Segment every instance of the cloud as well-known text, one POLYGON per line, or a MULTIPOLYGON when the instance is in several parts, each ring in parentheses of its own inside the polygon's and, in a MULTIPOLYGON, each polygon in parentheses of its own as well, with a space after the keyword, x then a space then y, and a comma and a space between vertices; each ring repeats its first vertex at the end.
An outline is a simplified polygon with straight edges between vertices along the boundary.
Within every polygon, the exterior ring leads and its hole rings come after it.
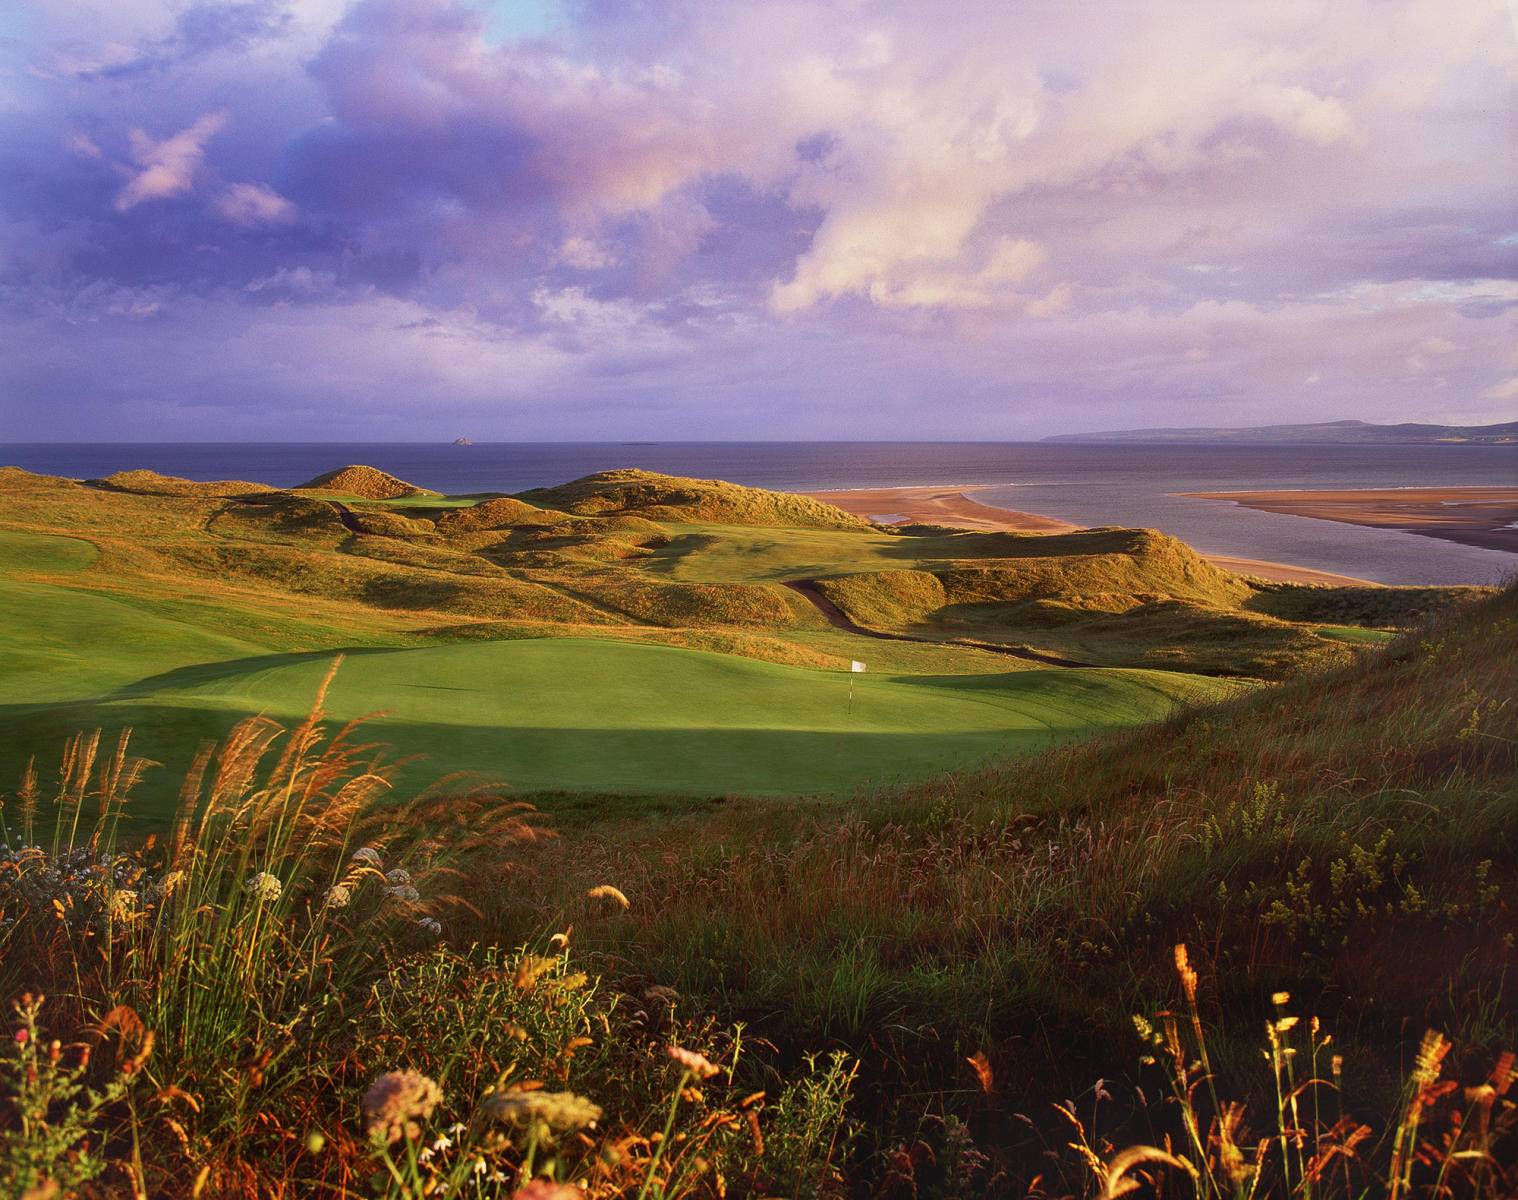
POLYGON ((226 188, 215 200, 213 206, 222 217, 233 224, 248 227, 283 224, 293 220, 296 214, 295 206, 266 185, 260 184, 238 183, 226 188))
POLYGON ((206 143, 226 126, 230 115, 224 110, 203 115, 188 128, 161 141, 155 141, 138 128, 130 133, 131 156, 138 168, 116 196, 114 207, 117 212, 125 212, 146 201, 172 198, 190 191, 205 154, 206 143))
POLYGON ((440 407, 457 393, 487 404, 491 383, 436 348, 504 370, 521 354, 543 396, 600 409, 604 430, 648 404, 676 435, 774 419, 777 428, 848 434, 861 415, 978 435, 1049 432, 1081 405, 1095 423, 1127 404, 1169 417, 1173 406, 1301 406, 1301 412, 1415 410, 1440 381, 1472 409, 1505 404, 1518 259, 1511 220, 1518 166, 1509 134, 1518 79, 1507 11, 1497 0, 1358 0, 1207 6, 1159 0, 1096 6, 959 0, 948 9, 911 0, 581 0, 519 37, 472 0, 121 0, 88 16, 86 0, 48 0, 0 50, 0 327, 26 330, 37 355, 75 358, 86 326, 98 387, 170 393, 193 375, 176 349, 187 329, 233 360, 246 395, 295 396, 304 372, 343 405, 377 404, 401 386, 385 337, 418 354, 405 388, 440 407), (289 333, 302 318, 333 341, 346 385, 314 339, 289 333), (390 304, 401 334, 372 332, 390 304))

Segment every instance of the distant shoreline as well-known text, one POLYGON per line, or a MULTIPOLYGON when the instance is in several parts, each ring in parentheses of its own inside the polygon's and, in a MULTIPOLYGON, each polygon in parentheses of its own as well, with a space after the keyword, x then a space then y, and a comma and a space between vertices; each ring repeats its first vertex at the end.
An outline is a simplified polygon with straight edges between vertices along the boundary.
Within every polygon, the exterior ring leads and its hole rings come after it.
POLYGON ((1511 446, 1518 443, 1518 422, 1469 426, 1408 422, 1387 425, 1354 420, 1238 427, 1150 428, 1051 435, 1042 440, 1048 443, 1131 445, 1166 443, 1200 445, 1426 445, 1434 444, 1511 446))
POLYGON ((1189 498, 1226 501, 1255 510, 1413 533, 1486 549, 1518 553, 1518 487, 1470 486, 1462 487, 1331 490, 1300 490, 1174 493, 1189 498))
MULTIPOLYGON (((804 494, 852 513, 889 524, 935 524, 971 530, 1035 533, 1066 533, 1082 527, 1053 518, 981 504, 967 494, 993 485, 969 485, 961 487, 908 487, 808 492, 804 494)), ((1286 564, 1219 554, 1205 554, 1201 556, 1222 569, 1275 582, 1345 586, 1383 586, 1363 579, 1286 564)))

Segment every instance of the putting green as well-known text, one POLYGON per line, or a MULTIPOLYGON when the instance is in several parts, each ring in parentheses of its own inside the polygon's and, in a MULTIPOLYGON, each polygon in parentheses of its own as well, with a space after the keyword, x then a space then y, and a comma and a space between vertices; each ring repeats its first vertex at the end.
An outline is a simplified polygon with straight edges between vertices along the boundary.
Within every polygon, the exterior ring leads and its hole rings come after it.
MULTIPOLYGON (((864 785, 928 777, 996 754, 1041 747, 1057 739, 1162 717, 1178 702, 1215 699, 1238 686, 1176 673, 1132 670, 1024 671, 986 676, 903 676, 855 674, 850 707, 850 676, 666 646, 581 639, 548 639, 354 651, 346 658, 329 695, 328 710, 339 721, 384 709, 365 729, 365 737, 427 759, 407 775, 413 788, 456 770, 486 772, 519 790, 775 794, 850 790, 864 785)), ((174 767, 140 789, 143 815, 166 819, 176 778, 200 738, 222 734, 238 717, 258 711, 287 721, 304 714, 331 660, 329 655, 269 655, 183 667, 147 678, 94 702, 10 715, 12 742, 36 751, 75 729, 135 727, 134 750, 174 767)))
MULTIPOLYGON (((103 593, 16 578, 19 573, 47 576, 81 576, 99 555, 91 543, 71 538, 0 530, 0 703, 47 704, 101 694, 168 667, 263 652, 260 647, 163 617, 103 593)), ((11 783, 0 779, 0 790, 11 783)))

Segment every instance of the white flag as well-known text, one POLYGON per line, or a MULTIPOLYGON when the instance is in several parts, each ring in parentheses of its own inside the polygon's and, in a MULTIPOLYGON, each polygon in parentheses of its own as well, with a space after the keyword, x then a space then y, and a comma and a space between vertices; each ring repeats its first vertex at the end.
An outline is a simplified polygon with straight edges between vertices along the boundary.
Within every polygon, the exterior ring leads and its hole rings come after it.
POLYGON ((857 660, 853 660, 851 663, 851 672, 856 673, 861 673, 866 671, 866 664, 857 660))

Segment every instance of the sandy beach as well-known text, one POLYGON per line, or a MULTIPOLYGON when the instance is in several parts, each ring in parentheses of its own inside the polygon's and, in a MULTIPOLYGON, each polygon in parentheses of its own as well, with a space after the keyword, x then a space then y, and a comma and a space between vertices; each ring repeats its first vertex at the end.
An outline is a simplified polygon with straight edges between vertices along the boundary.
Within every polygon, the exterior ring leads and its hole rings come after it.
POLYGON ((927 488, 905 487, 807 493, 814 498, 849 512, 888 524, 936 524, 973 530, 1048 533, 1070 532, 1081 527, 1057 519, 980 504, 971 498, 970 493, 983 489, 980 485, 927 488))
POLYGON ((1518 487, 1493 487, 1489 486, 1368 490, 1184 493, 1188 497, 1227 501, 1258 510, 1366 526, 1397 529, 1487 549, 1518 553, 1518 487))
MULTIPOLYGON (((911 487, 805 493, 851 513, 889 524, 926 523, 973 530, 1043 533, 1066 533, 1082 527, 1061 520, 980 504, 970 494, 983 488, 974 486, 924 488, 911 487)), ((1203 557, 1224 570, 1277 582, 1312 584, 1380 586, 1365 580, 1291 565, 1209 553, 1203 557)))

